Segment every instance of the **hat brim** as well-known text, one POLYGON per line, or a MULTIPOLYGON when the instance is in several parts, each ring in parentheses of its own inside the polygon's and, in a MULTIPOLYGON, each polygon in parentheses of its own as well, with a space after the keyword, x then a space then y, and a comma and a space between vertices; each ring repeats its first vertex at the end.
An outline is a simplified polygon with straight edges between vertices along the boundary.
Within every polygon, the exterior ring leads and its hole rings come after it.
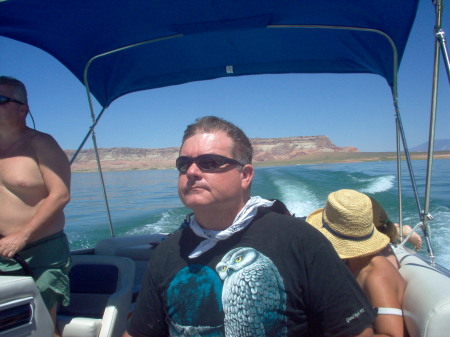
POLYGON ((373 235, 369 238, 365 240, 360 240, 344 239, 334 235, 323 226, 322 219, 323 207, 313 212, 307 217, 306 221, 321 232, 331 243, 341 259, 347 259, 367 256, 378 253, 386 247, 390 241, 388 237, 380 232, 376 229, 374 229, 373 235))

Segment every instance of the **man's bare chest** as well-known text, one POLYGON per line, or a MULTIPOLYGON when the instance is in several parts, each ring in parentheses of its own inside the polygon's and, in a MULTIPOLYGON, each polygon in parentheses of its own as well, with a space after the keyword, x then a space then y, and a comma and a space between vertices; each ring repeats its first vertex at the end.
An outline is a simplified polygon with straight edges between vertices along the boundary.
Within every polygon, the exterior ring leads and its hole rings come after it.
POLYGON ((0 187, 3 187, 13 193, 27 193, 37 189, 45 188, 43 179, 40 172, 38 165, 34 157, 25 155, 17 155, 13 157, 0 157, 0 187))

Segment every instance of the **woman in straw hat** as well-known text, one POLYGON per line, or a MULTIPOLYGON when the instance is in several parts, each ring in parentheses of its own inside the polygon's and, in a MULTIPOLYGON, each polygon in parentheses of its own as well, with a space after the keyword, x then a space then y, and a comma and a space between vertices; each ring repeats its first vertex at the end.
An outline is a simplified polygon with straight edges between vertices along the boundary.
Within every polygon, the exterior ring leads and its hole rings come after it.
POLYGON ((389 237, 378 231, 375 227, 371 199, 366 195, 353 190, 344 189, 329 194, 324 208, 314 211, 307 217, 307 221, 321 232, 332 244, 340 257, 344 261, 374 307, 378 309, 378 315, 374 324, 375 335, 392 336, 406 336, 407 332, 404 325, 401 307, 406 283, 398 271, 388 259, 381 254, 390 241, 389 237))

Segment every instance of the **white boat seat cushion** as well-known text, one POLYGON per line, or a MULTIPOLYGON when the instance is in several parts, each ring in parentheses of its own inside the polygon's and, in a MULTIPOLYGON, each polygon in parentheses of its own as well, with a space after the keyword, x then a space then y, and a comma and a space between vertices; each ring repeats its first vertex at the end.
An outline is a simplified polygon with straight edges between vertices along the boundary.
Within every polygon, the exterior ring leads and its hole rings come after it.
POLYGON ((102 337, 121 336, 125 330, 127 317, 130 308, 135 269, 134 262, 129 258, 113 256, 81 255, 73 255, 73 266, 69 275, 71 284, 71 304, 67 307, 61 307, 58 313, 58 326, 63 337, 102 337))
POLYGON ((423 261, 413 254, 402 253, 397 255, 401 263, 400 272, 407 282, 403 304, 403 312, 406 324, 410 337, 441 337, 450 335, 450 278, 429 266, 423 261))
POLYGON ((58 327, 63 327, 63 337, 94 337, 99 336, 100 331, 102 323, 102 319, 96 319, 81 317, 75 317, 62 315, 58 315, 58 327))

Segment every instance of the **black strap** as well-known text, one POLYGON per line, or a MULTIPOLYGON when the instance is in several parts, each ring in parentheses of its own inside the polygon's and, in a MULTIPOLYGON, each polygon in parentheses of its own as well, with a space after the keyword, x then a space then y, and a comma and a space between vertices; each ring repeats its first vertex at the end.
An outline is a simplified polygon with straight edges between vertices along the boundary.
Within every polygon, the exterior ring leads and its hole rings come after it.
POLYGON ((8 271, 10 272, 0 270, 0 275, 8 275, 13 276, 11 275, 24 276, 32 276, 33 274, 31 268, 27 262, 18 254, 15 254, 13 258, 12 259, 16 261, 21 267, 23 271, 8 271))

